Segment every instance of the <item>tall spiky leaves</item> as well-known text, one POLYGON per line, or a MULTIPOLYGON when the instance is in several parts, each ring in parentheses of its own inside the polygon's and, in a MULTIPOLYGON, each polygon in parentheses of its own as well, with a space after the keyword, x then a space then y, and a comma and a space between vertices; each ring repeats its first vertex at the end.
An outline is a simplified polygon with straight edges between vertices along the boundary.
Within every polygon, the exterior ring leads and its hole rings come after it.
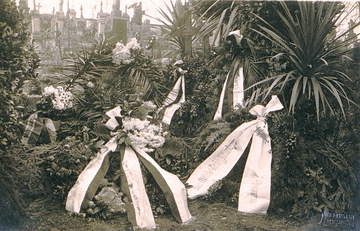
POLYGON ((265 97, 276 89, 287 90, 289 95, 288 108, 290 112, 294 112, 300 100, 304 98, 312 99, 315 104, 316 112, 318 120, 321 112, 325 112, 328 108, 331 113, 335 113, 335 109, 339 109, 345 116, 343 101, 351 102, 347 94, 346 87, 346 82, 351 81, 349 77, 341 71, 339 63, 341 60, 349 51, 348 47, 350 42, 356 41, 353 37, 344 39, 349 29, 337 36, 335 30, 339 25, 345 13, 342 9, 342 5, 335 2, 298 2, 298 14, 292 14, 286 2, 280 2, 281 8, 276 10, 281 19, 286 33, 280 33, 279 30, 258 16, 265 24, 265 26, 259 25, 260 30, 254 29, 253 30, 268 39, 276 45, 275 52, 277 58, 287 60, 290 65, 289 72, 261 81, 257 85, 265 82, 272 81, 266 92, 265 97))
POLYGON ((171 0, 169 5, 165 3, 166 10, 159 8, 157 10, 162 17, 163 18, 148 16, 158 21, 162 24, 161 28, 165 33, 168 37, 171 44, 178 50, 182 53, 185 51, 186 40, 184 32, 189 29, 186 27, 188 21, 191 21, 191 11, 187 9, 178 2, 174 4, 171 0))

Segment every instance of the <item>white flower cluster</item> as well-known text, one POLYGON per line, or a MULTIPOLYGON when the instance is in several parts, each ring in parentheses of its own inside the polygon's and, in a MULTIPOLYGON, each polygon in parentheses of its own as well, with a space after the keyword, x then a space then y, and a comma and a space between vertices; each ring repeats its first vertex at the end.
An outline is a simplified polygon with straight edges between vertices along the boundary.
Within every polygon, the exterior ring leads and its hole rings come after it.
POLYGON ((129 62, 130 56, 130 50, 137 50, 141 48, 139 43, 137 42, 136 38, 133 38, 131 41, 126 44, 126 46, 122 43, 118 42, 113 50, 113 62, 116 64, 120 65, 120 64, 129 62))
POLYGON ((51 97, 53 107, 58 110, 62 110, 64 109, 71 108, 73 105, 73 101, 72 103, 73 96, 71 92, 69 91, 65 91, 63 87, 61 86, 59 86, 55 88, 53 86, 49 86, 44 88, 43 96, 47 97, 51 97))
POLYGON ((147 120, 141 120, 137 118, 127 118, 129 117, 123 119, 123 127, 124 131, 128 134, 128 136, 131 140, 133 145, 140 148, 146 152, 153 152, 155 148, 161 147, 165 142, 165 138, 164 136, 168 133, 163 131, 161 124, 157 125, 152 124, 147 120))

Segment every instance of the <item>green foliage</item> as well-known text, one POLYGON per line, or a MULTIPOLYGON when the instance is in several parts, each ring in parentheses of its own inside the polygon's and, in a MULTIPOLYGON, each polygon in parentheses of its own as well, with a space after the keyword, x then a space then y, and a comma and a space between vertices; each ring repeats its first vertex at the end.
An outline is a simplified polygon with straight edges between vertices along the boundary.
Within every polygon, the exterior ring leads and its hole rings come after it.
MULTIPOLYGON (((91 146, 95 144, 85 144, 79 141, 75 141, 75 137, 68 137, 63 141, 58 143, 42 146, 42 150, 41 155, 44 161, 41 166, 43 170, 47 175, 46 179, 46 183, 50 192, 61 201, 65 201, 67 195, 79 175, 91 159, 95 154, 91 146)), ((36 146, 34 151, 38 151, 37 150, 36 146)))
POLYGON ((64 66, 63 70, 66 71, 68 78, 70 78, 69 85, 68 87, 76 83, 83 85, 85 85, 90 81, 94 81, 95 79, 100 77, 107 72, 111 72, 112 68, 112 62, 111 57, 112 55, 108 39, 100 37, 95 39, 90 49, 85 47, 82 44, 80 52, 75 53, 69 55, 67 62, 68 64, 64 66))
MULTIPOLYGON (((244 67, 244 72, 245 76, 244 83, 246 88, 259 81, 267 75, 268 66, 265 59, 268 50, 272 47, 271 43, 250 29, 262 23, 255 15, 259 14, 271 23, 272 25, 278 23, 281 19, 274 12, 272 8, 278 4, 275 2, 245 1, 194 1, 193 6, 200 17, 207 19, 202 28, 208 28, 208 30, 199 29, 200 36, 205 36, 209 29, 213 34, 214 39, 212 43, 213 55, 210 60, 217 66, 229 72, 231 82, 240 67, 244 67), (233 41, 229 36, 229 32, 239 30, 242 37, 240 43, 233 41)), ((247 94, 250 95, 253 93, 248 91, 247 94)))
POLYGON ((6 212, 1 214, 0 219, 0 223, 5 224, 12 221, 16 221, 16 214, 21 218, 24 214, 19 188, 25 185, 18 185, 24 183, 33 187, 33 182, 27 182, 26 174, 28 170, 30 174, 38 174, 37 169, 32 169, 31 166, 32 161, 36 162, 39 161, 33 158, 26 159, 26 163, 19 165, 16 158, 23 160, 24 157, 19 155, 11 156, 12 150, 9 149, 10 145, 18 143, 20 138, 21 130, 18 122, 25 110, 20 92, 24 81, 35 76, 34 70, 37 66, 38 59, 29 42, 29 35, 27 29, 28 22, 22 13, 18 10, 14 1, 4 0, 0 2, 0 115, 1 113, 0 122, 0 176, 1 182, 0 191, 5 194, 2 194, 1 206, 6 212), (21 179, 15 177, 21 175, 21 179), (19 174, 18 171, 24 170, 19 174))
POLYGON ((119 89, 123 89, 128 94, 142 94, 145 101, 152 100, 156 105, 160 105, 164 98, 164 94, 167 89, 164 85, 165 81, 164 77, 159 69, 150 58, 146 57, 139 52, 131 51, 131 62, 127 64, 122 65, 117 69, 113 79, 117 81, 114 84, 114 86, 119 89))
MULTIPOLYGON (((15 198, 17 198, 24 203, 25 194, 27 198, 38 197, 45 194, 46 192, 43 184, 44 176, 41 170, 40 165, 44 161, 38 153, 32 153, 35 151, 22 146, 14 146, 7 152, 2 154, 1 159, 2 163, 7 163, 2 166, 1 177, 4 180, 12 183, 12 188, 15 198)), ((38 151, 40 152, 43 150, 39 149, 38 151)))
POLYGON ((356 179, 355 170, 358 163, 357 156, 358 145, 354 148, 354 139, 356 130, 341 119, 333 117, 331 120, 321 120, 318 122, 316 117, 311 112, 310 105, 301 115, 297 114, 295 117, 281 113, 275 113, 269 119, 269 126, 273 144, 273 158, 272 201, 270 210, 276 212, 284 212, 298 218, 308 217, 315 212, 331 211, 334 212, 351 212, 355 211, 354 197, 356 190, 356 179))
POLYGON ((212 120, 218 101, 218 95, 220 94, 222 81, 219 77, 223 72, 207 62, 205 59, 198 57, 194 58, 184 59, 185 67, 188 71, 185 75, 186 97, 186 101, 175 114, 169 129, 170 129, 171 133, 179 137, 195 137, 207 123, 212 120))
POLYGON ((287 71, 276 76, 268 78, 256 84, 256 85, 271 81, 271 82, 264 92, 264 97, 266 97, 275 91, 279 91, 286 95, 285 99, 289 111, 293 113, 297 107, 302 106, 296 104, 307 103, 306 98, 311 99, 315 102, 316 113, 319 120, 321 109, 324 113, 328 108, 332 114, 336 114, 335 109, 340 109, 345 116, 343 100, 350 102, 346 88, 349 84, 350 78, 337 65, 346 54, 350 51, 347 47, 350 41, 354 41, 354 38, 349 38, 342 40, 347 34, 349 30, 336 36, 334 29, 341 21, 341 17, 345 16, 341 4, 320 2, 319 3, 307 2, 298 3, 299 14, 295 15, 291 12, 287 4, 281 1, 281 9, 276 10, 286 30, 283 34, 275 27, 263 20, 266 26, 259 25, 260 30, 254 29, 254 31, 267 38, 276 45, 274 59, 279 60, 283 59, 288 61, 289 66, 287 71))
POLYGON ((0 2, 0 86, 0 114, 2 115, 0 119, 0 148, 3 149, 7 146, 18 141, 17 136, 20 133, 17 124, 18 120, 21 115, 22 105, 19 105, 21 98, 18 94, 20 91, 24 81, 27 79, 36 77, 34 71, 37 66, 37 57, 31 46, 29 43, 29 35, 27 29, 28 22, 22 13, 18 11, 16 4, 12 1, 6 0, 0 2))

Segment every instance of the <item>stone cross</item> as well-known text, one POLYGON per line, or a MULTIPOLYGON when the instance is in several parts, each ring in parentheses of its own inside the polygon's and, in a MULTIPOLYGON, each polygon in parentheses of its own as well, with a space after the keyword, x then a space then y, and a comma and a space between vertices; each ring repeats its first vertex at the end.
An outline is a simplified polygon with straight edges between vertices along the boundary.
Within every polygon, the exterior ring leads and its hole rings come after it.
POLYGON ((62 12, 63 12, 63 5, 64 1, 62 0, 60 0, 59 7, 59 11, 62 12))
POLYGON ((114 0, 113 3, 113 10, 116 11, 120 11, 120 0, 114 0))
POLYGON ((101 1, 100 5, 101 7, 100 12, 103 12, 102 6, 103 8, 103 2, 101 1))
POLYGON ((81 14, 81 18, 83 18, 83 8, 82 4, 80 8, 81 14))
POLYGON ((37 6, 38 10, 39 15, 40 13, 40 8, 42 7, 39 2, 37 6))

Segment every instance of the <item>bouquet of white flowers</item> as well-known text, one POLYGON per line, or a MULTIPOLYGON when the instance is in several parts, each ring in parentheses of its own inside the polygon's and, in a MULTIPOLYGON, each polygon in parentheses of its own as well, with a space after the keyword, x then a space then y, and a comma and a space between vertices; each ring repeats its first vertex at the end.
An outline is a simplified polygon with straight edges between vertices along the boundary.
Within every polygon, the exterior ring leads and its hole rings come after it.
MULTIPOLYGON (((151 113, 156 111, 156 106, 150 101, 146 101, 141 104, 137 109, 138 113, 134 113, 130 112, 125 115, 122 115, 121 121, 121 125, 118 131, 120 133, 119 137, 127 136, 130 140, 132 145, 136 147, 141 149, 147 153, 152 152, 157 148, 161 147, 165 142, 165 137, 169 132, 164 131, 161 123, 156 124, 151 121, 152 119, 151 113)), ((123 112, 121 108, 119 112, 123 112)), ((107 127, 112 128, 112 125, 107 127)), ((109 116, 112 117, 111 113, 109 116)), ((115 120, 113 120, 116 124, 115 120)))
POLYGON ((123 121, 123 129, 131 140, 132 142, 131 144, 147 152, 153 152, 157 148, 161 147, 165 142, 165 138, 164 136, 168 133, 163 131, 161 123, 158 125, 152 124, 147 120, 141 120, 137 118, 124 118, 123 121))
POLYGON ((46 97, 50 97, 51 99, 52 104, 55 109, 60 110, 67 109, 73 107, 73 101, 72 103, 73 98, 73 94, 69 91, 67 91, 61 86, 59 86, 55 88, 53 86, 49 86, 44 88, 43 96, 46 97))
POLYGON ((113 62, 118 65, 122 64, 123 63, 129 63, 131 60, 131 51, 136 50, 140 50, 140 45, 137 41, 136 38, 133 38, 132 40, 125 45, 122 43, 118 42, 113 50, 113 62))

